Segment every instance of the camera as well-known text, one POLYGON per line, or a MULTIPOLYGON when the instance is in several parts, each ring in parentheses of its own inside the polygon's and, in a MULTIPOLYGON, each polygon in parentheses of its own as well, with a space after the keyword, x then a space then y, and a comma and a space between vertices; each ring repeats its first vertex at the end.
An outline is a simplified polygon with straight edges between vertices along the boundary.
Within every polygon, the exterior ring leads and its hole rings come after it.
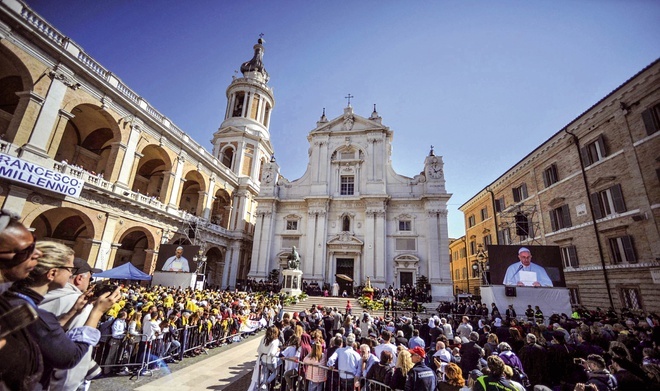
POLYGON ((93 292, 92 296, 93 300, 98 298, 104 294, 109 292, 110 293, 114 292, 116 288, 116 286, 109 284, 96 284, 93 288, 93 292))

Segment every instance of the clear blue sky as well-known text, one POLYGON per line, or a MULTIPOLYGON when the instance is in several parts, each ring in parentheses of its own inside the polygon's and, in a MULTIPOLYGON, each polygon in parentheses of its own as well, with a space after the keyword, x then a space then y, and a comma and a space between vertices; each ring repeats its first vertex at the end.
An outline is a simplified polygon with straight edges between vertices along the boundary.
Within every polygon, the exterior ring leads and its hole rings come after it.
POLYGON ((660 55, 660 0, 507 1, 151 1, 27 0, 27 4, 210 151, 210 139, 223 120, 226 103, 225 90, 242 62, 249 60, 259 33, 265 33, 265 61, 276 99, 270 128, 272 140, 283 175, 290 180, 298 179, 306 170, 308 144, 306 138, 325 108, 329 119, 341 115, 349 92, 356 97, 352 101, 355 113, 368 118, 375 103, 384 123, 394 131, 392 159, 396 172, 410 177, 420 172, 431 143, 444 159, 447 189, 452 195, 449 210, 449 237, 464 235, 464 216, 457 208, 549 137, 660 55))

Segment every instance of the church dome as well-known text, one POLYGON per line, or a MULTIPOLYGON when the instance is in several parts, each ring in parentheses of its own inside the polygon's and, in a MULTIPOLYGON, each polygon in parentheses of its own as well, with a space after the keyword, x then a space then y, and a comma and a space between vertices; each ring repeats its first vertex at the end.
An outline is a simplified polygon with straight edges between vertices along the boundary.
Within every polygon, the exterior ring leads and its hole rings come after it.
POLYGON ((255 73, 259 74, 263 77, 266 82, 270 78, 267 72, 263 63, 263 57, 264 49, 263 45, 264 41, 262 38, 259 38, 258 43, 253 47, 254 51, 254 55, 252 59, 242 64, 240 69, 245 77, 249 77, 251 75, 246 75, 246 73, 255 73))

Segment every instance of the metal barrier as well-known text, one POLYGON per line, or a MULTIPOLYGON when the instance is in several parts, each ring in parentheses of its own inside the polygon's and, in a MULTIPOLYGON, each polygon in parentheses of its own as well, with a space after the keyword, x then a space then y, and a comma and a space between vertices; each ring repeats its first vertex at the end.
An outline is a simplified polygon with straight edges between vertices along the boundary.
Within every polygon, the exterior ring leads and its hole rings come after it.
POLYGON ((203 353, 208 354, 207 349, 230 343, 237 342, 259 331, 239 332, 229 327, 223 328, 218 321, 211 329, 194 326, 188 326, 178 329, 178 338, 169 337, 167 332, 150 341, 142 341, 144 334, 126 336, 122 339, 114 338, 110 335, 103 335, 98 345, 94 348, 92 356, 102 369, 105 375, 132 375, 132 377, 149 376, 153 369, 194 356, 203 353))
MULTIPOLYGON (((277 363, 274 368, 266 365, 259 365, 259 382, 256 386, 256 390, 247 390, 250 391, 256 391, 260 390, 275 391, 354 391, 356 378, 350 373, 338 370, 337 368, 316 364, 305 363, 295 358, 277 358, 277 363), (287 362, 297 364, 297 369, 286 371, 287 362), (325 381, 314 382, 310 380, 318 374, 321 378, 325 377, 325 381), (325 376, 320 372, 314 373, 314 371, 321 371, 325 372, 325 376)), ((357 378, 360 383, 360 390, 367 391, 394 391, 388 385, 374 380, 362 378, 357 378)), ((258 359, 263 363, 262 359, 266 354, 262 354, 258 359)))

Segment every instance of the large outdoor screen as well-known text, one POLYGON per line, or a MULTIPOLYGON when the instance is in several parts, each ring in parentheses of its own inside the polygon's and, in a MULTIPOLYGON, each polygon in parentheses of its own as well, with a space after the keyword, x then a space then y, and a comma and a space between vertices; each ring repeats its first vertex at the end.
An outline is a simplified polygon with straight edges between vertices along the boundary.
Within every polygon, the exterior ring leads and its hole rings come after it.
POLYGON ((173 272, 185 272, 194 273, 197 269, 197 264, 194 260, 194 257, 198 252, 201 246, 168 244, 162 244, 159 249, 158 258, 156 264, 156 271, 173 272))
POLYGON ((566 287, 559 246, 519 245, 488 245, 488 255, 490 271, 490 284, 495 285, 524 286, 557 287, 566 287))

